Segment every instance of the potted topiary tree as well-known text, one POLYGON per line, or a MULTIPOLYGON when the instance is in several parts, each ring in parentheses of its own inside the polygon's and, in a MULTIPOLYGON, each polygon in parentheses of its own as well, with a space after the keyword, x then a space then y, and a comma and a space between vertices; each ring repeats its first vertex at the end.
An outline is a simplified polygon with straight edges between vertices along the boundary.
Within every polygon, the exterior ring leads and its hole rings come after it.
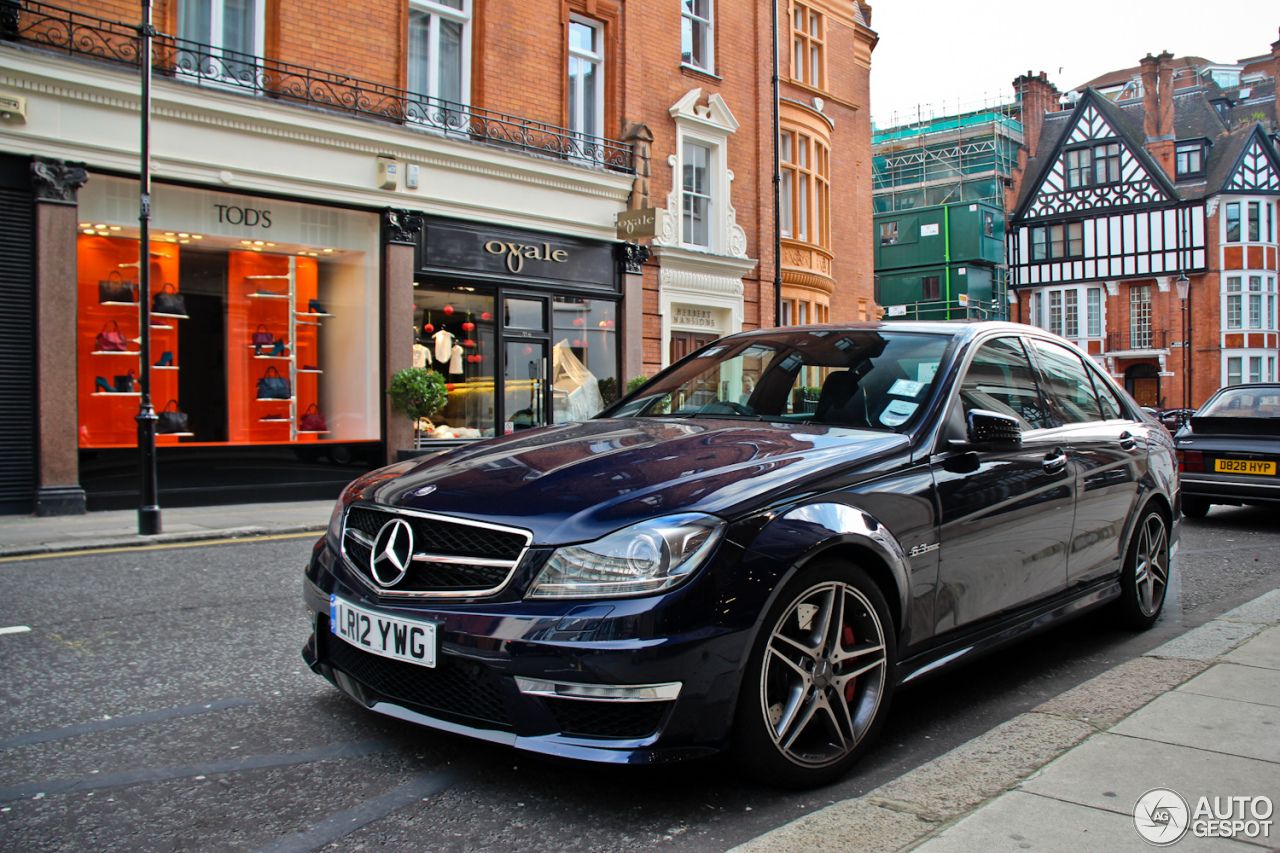
POLYGON ((444 407, 448 397, 448 391, 444 378, 434 370, 418 367, 400 369, 392 377, 387 390, 388 397, 394 409, 406 415, 412 420, 414 428, 414 450, 418 447, 421 421, 426 420, 430 425, 430 417, 444 407))

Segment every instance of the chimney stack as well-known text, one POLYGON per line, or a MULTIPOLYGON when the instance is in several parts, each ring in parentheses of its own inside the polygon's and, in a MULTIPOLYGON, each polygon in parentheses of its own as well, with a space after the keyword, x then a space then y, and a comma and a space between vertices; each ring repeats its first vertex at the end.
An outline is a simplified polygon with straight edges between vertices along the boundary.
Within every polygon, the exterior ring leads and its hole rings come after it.
POLYGON ((1280 133, 1280 38, 1277 41, 1271 44, 1272 60, 1272 74, 1278 96, 1275 101, 1274 106, 1275 115, 1274 117, 1273 132, 1280 133))
POLYGON ((1016 78, 1013 83, 1020 107, 1020 120, 1023 127, 1024 142, 1029 158, 1036 155, 1045 113, 1056 110, 1059 93, 1055 86, 1047 80, 1047 75, 1043 71, 1033 77, 1029 70, 1026 75, 1016 78))
POLYGON ((1172 54, 1166 51, 1154 57, 1149 54, 1140 61, 1143 88, 1144 126, 1147 150, 1170 178, 1175 177, 1175 162, 1176 136, 1174 128, 1174 111, 1172 54))

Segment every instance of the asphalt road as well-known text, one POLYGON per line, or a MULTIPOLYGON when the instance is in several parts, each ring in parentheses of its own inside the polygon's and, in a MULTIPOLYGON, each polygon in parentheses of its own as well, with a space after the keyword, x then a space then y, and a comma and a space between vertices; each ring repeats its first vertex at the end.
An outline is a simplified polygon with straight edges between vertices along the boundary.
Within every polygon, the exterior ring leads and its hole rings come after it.
POLYGON ((298 654, 308 629, 300 598, 301 567, 314 538, 255 540, 229 545, 173 547, 0 562, 0 850, 5 851, 515 851, 721 851, 836 800, 859 795, 1074 686, 1280 584, 1280 523, 1272 510, 1215 508, 1206 520, 1185 522, 1166 614, 1152 631, 1136 634, 1114 628, 1103 615, 1088 616, 898 696, 879 746, 841 783, 813 793, 782 792, 745 783, 727 762, 711 761, 670 769, 607 768, 553 762, 419 728, 365 712, 308 671, 298 654))

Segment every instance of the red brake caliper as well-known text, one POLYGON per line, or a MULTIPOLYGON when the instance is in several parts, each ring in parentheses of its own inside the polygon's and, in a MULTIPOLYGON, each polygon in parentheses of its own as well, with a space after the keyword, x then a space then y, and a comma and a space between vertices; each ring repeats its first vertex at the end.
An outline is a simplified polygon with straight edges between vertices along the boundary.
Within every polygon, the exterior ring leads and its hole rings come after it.
MULTIPOLYGON (((854 644, 855 638, 851 626, 845 624, 842 628, 841 640, 844 648, 851 648, 854 644)), ((852 702, 856 688, 856 678, 849 681, 845 689, 845 698, 846 702, 852 702)))

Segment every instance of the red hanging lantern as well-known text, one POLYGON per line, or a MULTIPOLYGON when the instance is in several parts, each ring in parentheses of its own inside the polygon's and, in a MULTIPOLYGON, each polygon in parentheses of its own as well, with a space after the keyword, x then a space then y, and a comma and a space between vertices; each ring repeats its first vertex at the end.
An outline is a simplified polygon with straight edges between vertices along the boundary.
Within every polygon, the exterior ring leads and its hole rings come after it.
POLYGON ((525 345, 524 350, 524 355, 530 355, 534 352, 532 346, 525 345))
POLYGON ((492 314, 489 312, 483 312, 481 316, 483 321, 490 321, 492 318, 492 314))
POLYGON ((427 322, 423 326, 423 333, 430 334, 435 331, 434 325, 430 322, 431 318, 430 312, 427 312, 427 322))
POLYGON ((583 317, 578 317, 573 320, 573 325, 577 327, 581 327, 586 323, 583 317))
POLYGON ((462 345, 467 348, 476 348, 476 342, 471 339, 465 339, 462 341, 462 345))
POLYGON ((465 331, 470 332, 475 329, 475 324, 469 321, 462 323, 462 329, 465 331))
POLYGON ((573 342, 573 346, 576 347, 582 347, 582 341, 578 339, 574 339, 573 342))
POLYGON ((454 383, 446 383, 446 389, 448 392, 452 392, 456 389, 454 383))
POLYGON ((452 315, 454 312, 454 308, 450 305, 446 304, 443 309, 443 312, 447 315, 452 315))

